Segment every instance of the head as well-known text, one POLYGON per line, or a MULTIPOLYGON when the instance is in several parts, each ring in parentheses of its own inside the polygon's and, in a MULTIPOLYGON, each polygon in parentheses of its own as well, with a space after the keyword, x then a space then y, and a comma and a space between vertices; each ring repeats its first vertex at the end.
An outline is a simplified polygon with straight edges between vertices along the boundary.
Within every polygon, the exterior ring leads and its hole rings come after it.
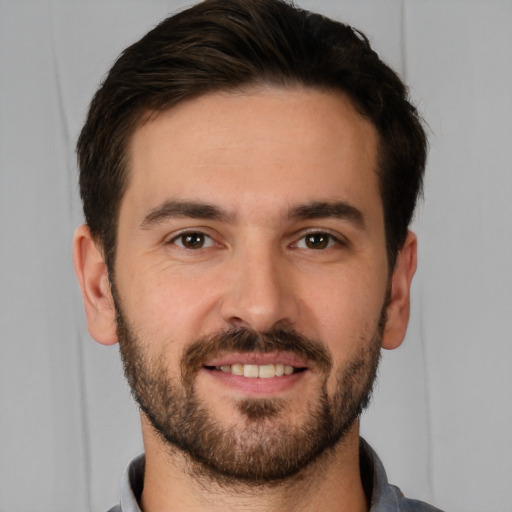
POLYGON ((135 130, 151 115, 171 109, 181 102, 217 91, 235 91, 263 85, 290 88, 298 86, 314 89, 340 92, 348 96, 357 110, 374 125, 378 134, 378 176, 384 216, 389 270, 393 269, 398 251, 404 242, 422 184, 426 155, 426 139, 415 109, 408 101, 406 88, 396 73, 380 60, 363 34, 351 27, 295 7, 280 0, 206 0, 164 21, 121 54, 95 95, 77 145, 80 174, 80 189, 86 221, 95 239, 102 245, 109 271, 114 269, 119 208, 130 177, 127 147, 135 130))
POLYGON ((337 447, 351 431, 368 400, 375 376, 381 347, 394 348, 402 342, 408 320, 410 283, 415 269, 416 240, 408 230, 425 164, 425 138, 414 108, 407 102, 405 86, 371 49, 365 37, 354 29, 276 0, 208 0, 163 22, 121 55, 94 98, 78 144, 81 189, 87 225, 75 238, 75 261, 84 296, 91 335, 104 344, 120 342, 125 371, 146 422, 146 432, 156 432, 165 445, 177 448, 216 475, 259 483, 288 478, 337 447))

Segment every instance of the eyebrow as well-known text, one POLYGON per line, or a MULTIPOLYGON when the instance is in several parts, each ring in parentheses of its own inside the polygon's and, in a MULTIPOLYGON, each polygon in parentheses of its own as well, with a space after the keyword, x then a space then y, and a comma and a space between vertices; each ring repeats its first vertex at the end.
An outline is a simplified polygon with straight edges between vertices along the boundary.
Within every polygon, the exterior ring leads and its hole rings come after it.
POLYGON ((349 221, 361 228, 365 228, 365 218, 361 210, 350 204, 344 201, 324 202, 315 202, 315 201, 294 207, 289 211, 288 216, 293 219, 304 220, 328 218, 335 218, 349 221))
POLYGON ((194 201, 184 201, 168 200, 150 211, 143 219, 140 226, 144 230, 148 229, 173 218, 181 218, 185 217, 199 219, 213 220, 225 222, 233 222, 233 216, 225 210, 217 206, 206 203, 194 201))
MULTIPOLYGON (((145 216, 140 225, 141 229, 146 230, 173 218, 189 218, 220 221, 230 223, 234 222, 235 218, 233 214, 218 206, 198 201, 167 200, 160 205, 154 208, 145 216)), ((306 220, 328 218, 336 218, 349 221, 361 228, 365 227, 364 215, 359 209, 344 201, 326 201, 322 202, 314 201, 292 207, 287 214, 288 218, 296 220, 306 220)))

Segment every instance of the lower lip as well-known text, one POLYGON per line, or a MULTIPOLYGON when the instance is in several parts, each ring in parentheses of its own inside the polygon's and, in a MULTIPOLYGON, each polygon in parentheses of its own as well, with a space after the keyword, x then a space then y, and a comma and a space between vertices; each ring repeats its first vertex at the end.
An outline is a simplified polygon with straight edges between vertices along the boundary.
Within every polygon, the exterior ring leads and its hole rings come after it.
POLYGON ((270 396, 282 393, 291 389, 307 376, 310 371, 307 370, 279 377, 263 378, 252 378, 235 375, 229 373, 216 370, 208 370, 203 368, 200 373, 210 378, 224 386, 239 392, 243 394, 258 397, 270 396))

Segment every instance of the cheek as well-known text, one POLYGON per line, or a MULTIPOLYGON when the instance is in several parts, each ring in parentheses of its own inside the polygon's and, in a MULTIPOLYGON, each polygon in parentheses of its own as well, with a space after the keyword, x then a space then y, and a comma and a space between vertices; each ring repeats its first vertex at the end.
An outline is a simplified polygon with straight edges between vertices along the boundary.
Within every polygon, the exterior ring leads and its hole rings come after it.
MULTIPOLYGON (((346 366, 349 362, 361 357, 364 352, 374 340, 377 333, 385 300, 386 288, 385 284, 381 283, 382 277, 378 278, 374 273, 367 271, 366 274, 357 272, 358 278, 351 279, 347 278, 336 280, 332 277, 321 286, 314 287, 316 291, 309 294, 308 304, 304 308, 305 313, 299 330, 322 341, 326 345, 332 356, 335 369, 346 366)), ((334 390, 335 382, 329 382, 330 391, 334 390)), ((322 285, 321 280, 317 280, 315 284, 322 285)))
MULTIPOLYGON (((147 339, 149 343, 182 346, 198 336, 203 335, 208 326, 207 319, 215 301, 214 295, 215 287, 209 280, 187 275, 187 272, 173 271, 163 268, 145 268, 139 267, 137 272, 130 272, 118 273, 118 287, 122 302, 124 312, 131 325, 147 339)), ((173 346, 172 351, 177 350, 177 346, 173 346)))
POLYGON ((316 320, 317 325, 331 338, 349 339, 353 338, 355 333, 364 333, 377 322, 384 302, 386 290, 385 280, 379 275, 367 269, 357 269, 350 272, 331 272, 324 276, 316 275, 314 279, 302 285, 301 301, 305 307, 316 320))

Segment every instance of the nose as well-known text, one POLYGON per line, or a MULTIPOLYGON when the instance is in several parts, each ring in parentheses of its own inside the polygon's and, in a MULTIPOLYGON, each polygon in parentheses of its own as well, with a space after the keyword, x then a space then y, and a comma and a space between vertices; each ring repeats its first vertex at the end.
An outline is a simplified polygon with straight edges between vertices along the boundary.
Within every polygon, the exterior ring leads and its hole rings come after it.
POLYGON ((293 327, 299 317, 299 310, 300 302, 296 294, 292 272, 290 266, 278 248, 260 244, 255 248, 239 250, 232 258, 230 262, 231 269, 226 273, 225 290, 222 300, 221 313, 224 321, 232 327, 246 327, 261 332, 265 332, 276 326, 283 327, 293 327))

